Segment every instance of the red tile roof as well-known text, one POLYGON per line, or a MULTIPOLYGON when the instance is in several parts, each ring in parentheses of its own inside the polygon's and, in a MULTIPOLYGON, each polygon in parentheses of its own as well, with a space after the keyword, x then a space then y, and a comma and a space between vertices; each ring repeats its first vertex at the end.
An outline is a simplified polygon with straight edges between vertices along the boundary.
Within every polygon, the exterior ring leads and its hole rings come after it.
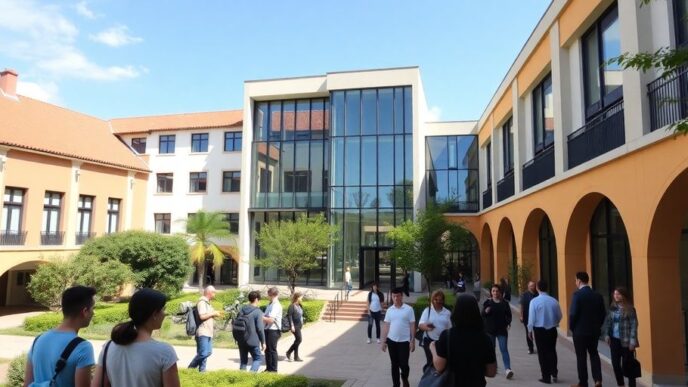
POLYGON ((210 128, 232 127, 241 126, 243 123, 243 110, 231 110, 227 111, 192 113, 177 114, 114 119, 110 120, 114 133, 118 134, 137 133, 145 133, 155 131, 210 128))

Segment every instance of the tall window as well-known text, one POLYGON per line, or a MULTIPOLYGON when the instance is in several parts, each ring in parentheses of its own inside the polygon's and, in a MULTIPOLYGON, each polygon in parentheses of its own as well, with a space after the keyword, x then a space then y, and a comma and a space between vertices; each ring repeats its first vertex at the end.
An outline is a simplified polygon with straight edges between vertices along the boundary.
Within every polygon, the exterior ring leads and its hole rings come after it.
POLYGON ((549 294, 553 297, 558 298, 558 273, 556 240, 552 226, 549 218, 545 216, 542 221, 540 226, 539 233, 540 270, 540 277, 548 282, 550 286, 549 294))
POLYGON ((41 231, 46 235, 53 235, 58 233, 60 225, 60 217, 62 193, 46 191, 44 198, 44 205, 41 231))
POLYGON ((131 143, 132 148, 138 153, 141 154, 145 154, 146 150, 146 138, 144 137, 142 138, 132 138, 131 143))
POLYGON ((169 193, 173 192, 173 173, 157 173, 157 193, 169 193))
POLYGON ((509 118, 502 127, 503 154, 504 175, 506 175, 512 171, 513 171, 514 162, 513 125, 512 118, 509 118))
POLYGON ((189 192, 206 192, 207 188, 207 172, 191 172, 190 175, 190 185, 189 192))
POLYGON ((118 231, 119 223, 120 211, 120 207, 121 199, 109 198, 108 201, 108 206, 107 219, 106 232, 109 234, 114 233, 118 231))
POLYGON ((554 121, 552 83, 551 75, 547 75, 546 77, 533 91, 532 97, 533 101, 533 118, 534 140, 534 154, 537 154, 547 148, 553 143, 554 135, 554 121))
POLYGON ((175 139, 176 139, 175 135, 161 135, 159 138, 159 154, 171 154, 175 153, 175 139))
POLYGON ((90 234, 91 230, 91 226, 92 216, 94 197, 92 196, 80 195, 78 201, 78 208, 77 231, 78 235, 86 236, 90 234))
POLYGON ((242 132, 237 131, 235 132, 224 132, 224 151, 241 151, 242 147, 242 132))
POLYGON ((583 37, 582 41, 583 47, 583 67, 585 91, 586 118, 590 118, 622 98, 622 68, 619 64, 608 63, 610 59, 621 55, 618 10, 615 4, 597 21, 583 37))
POLYGON ((192 135, 192 139, 191 143, 192 147, 191 152, 208 152, 208 133, 197 133, 192 135))
POLYGON ((311 172, 302 170, 300 171, 292 171, 284 172, 284 192, 308 192, 308 189, 311 172))
POLYGON ((155 225, 155 232, 163 234, 170 234, 171 217, 171 213, 154 213, 155 225))
POLYGON ((25 197, 25 190, 20 188, 6 187, 4 194, 4 199, 2 213, 2 233, 8 235, 20 235, 22 228, 23 206, 25 197))
POLYGON ((485 148, 486 152, 486 171, 487 187, 489 188, 491 187, 492 175, 491 177, 492 171, 491 165, 492 161, 491 148, 491 142, 487 144, 486 144, 485 148))
POLYGON ((241 172, 239 171, 223 171, 223 192, 240 192, 241 172))
POLYGON ((225 216, 225 221, 228 222, 229 226, 229 231, 232 233, 238 233, 239 229, 239 214, 237 213, 226 213, 225 216))
POLYGON ((676 35, 677 47, 684 47, 688 42, 688 0, 674 0, 673 3, 674 7, 674 11, 675 31, 676 35))

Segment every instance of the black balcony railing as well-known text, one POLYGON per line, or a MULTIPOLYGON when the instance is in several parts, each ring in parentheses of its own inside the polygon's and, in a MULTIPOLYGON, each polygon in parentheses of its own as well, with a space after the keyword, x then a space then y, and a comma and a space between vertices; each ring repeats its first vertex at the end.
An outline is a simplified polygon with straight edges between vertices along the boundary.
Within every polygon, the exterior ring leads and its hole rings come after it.
POLYGON ((24 245, 26 239, 27 231, 0 230, 0 245, 24 245))
POLYGON ((652 131, 674 123, 684 118, 688 117, 688 67, 683 67, 667 77, 661 77, 648 84, 648 94, 650 105, 651 127, 652 131))
POLYGON ((488 187, 482 194, 483 205, 483 209, 490 207, 492 204, 492 188, 488 187))
POLYGON ((618 147, 625 143, 624 117, 624 109, 623 100, 621 100, 605 110, 584 126, 572 133, 568 137, 568 165, 569 169, 574 167, 605 153, 618 147))
POLYGON ((96 233, 92 232, 85 233, 81 232, 77 232, 76 234, 75 243, 77 245, 81 245, 85 243, 88 240, 94 237, 96 233))
POLYGON ((554 146, 551 145, 539 153, 532 159, 524 164, 522 168, 523 180, 523 190, 527 189, 544 181, 554 176, 555 172, 554 155, 554 146))
POLYGON ((64 237, 64 231, 56 231, 54 232, 41 232, 41 245, 62 245, 64 237))
POLYGON ((503 179, 499 180, 497 184, 497 202, 502 201, 514 195, 514 175, 513 170, 505 175, 503 179))

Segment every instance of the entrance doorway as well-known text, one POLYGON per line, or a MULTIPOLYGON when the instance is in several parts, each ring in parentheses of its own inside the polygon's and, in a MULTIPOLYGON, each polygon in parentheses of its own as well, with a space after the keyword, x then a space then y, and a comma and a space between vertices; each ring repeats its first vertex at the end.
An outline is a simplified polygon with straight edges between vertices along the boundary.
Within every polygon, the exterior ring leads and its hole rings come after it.
POLYGON ((397 267, 396 262, 391 256, 391 248, 387 247, 361 247, 359 256, 360 260, 359 265, 360 269, 359 278, 359 285, 362 290, 368 287, 375 281, 378 282, 380 290, 385 292, 401 285, 404 274, 401 268, 397 267))

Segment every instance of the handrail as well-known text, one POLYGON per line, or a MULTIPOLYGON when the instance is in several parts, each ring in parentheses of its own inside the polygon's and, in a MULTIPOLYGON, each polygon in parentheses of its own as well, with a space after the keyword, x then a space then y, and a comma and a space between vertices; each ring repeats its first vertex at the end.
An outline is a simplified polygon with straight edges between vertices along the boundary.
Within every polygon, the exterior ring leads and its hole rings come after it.
POLYGON ((329 309, 329 321, 332 322, 336 322, 336 314, 338 307, 339 309, 340 297, 340 293, 338 292, 335 296, 335 297, 332 303, 330 304, 329 309))

